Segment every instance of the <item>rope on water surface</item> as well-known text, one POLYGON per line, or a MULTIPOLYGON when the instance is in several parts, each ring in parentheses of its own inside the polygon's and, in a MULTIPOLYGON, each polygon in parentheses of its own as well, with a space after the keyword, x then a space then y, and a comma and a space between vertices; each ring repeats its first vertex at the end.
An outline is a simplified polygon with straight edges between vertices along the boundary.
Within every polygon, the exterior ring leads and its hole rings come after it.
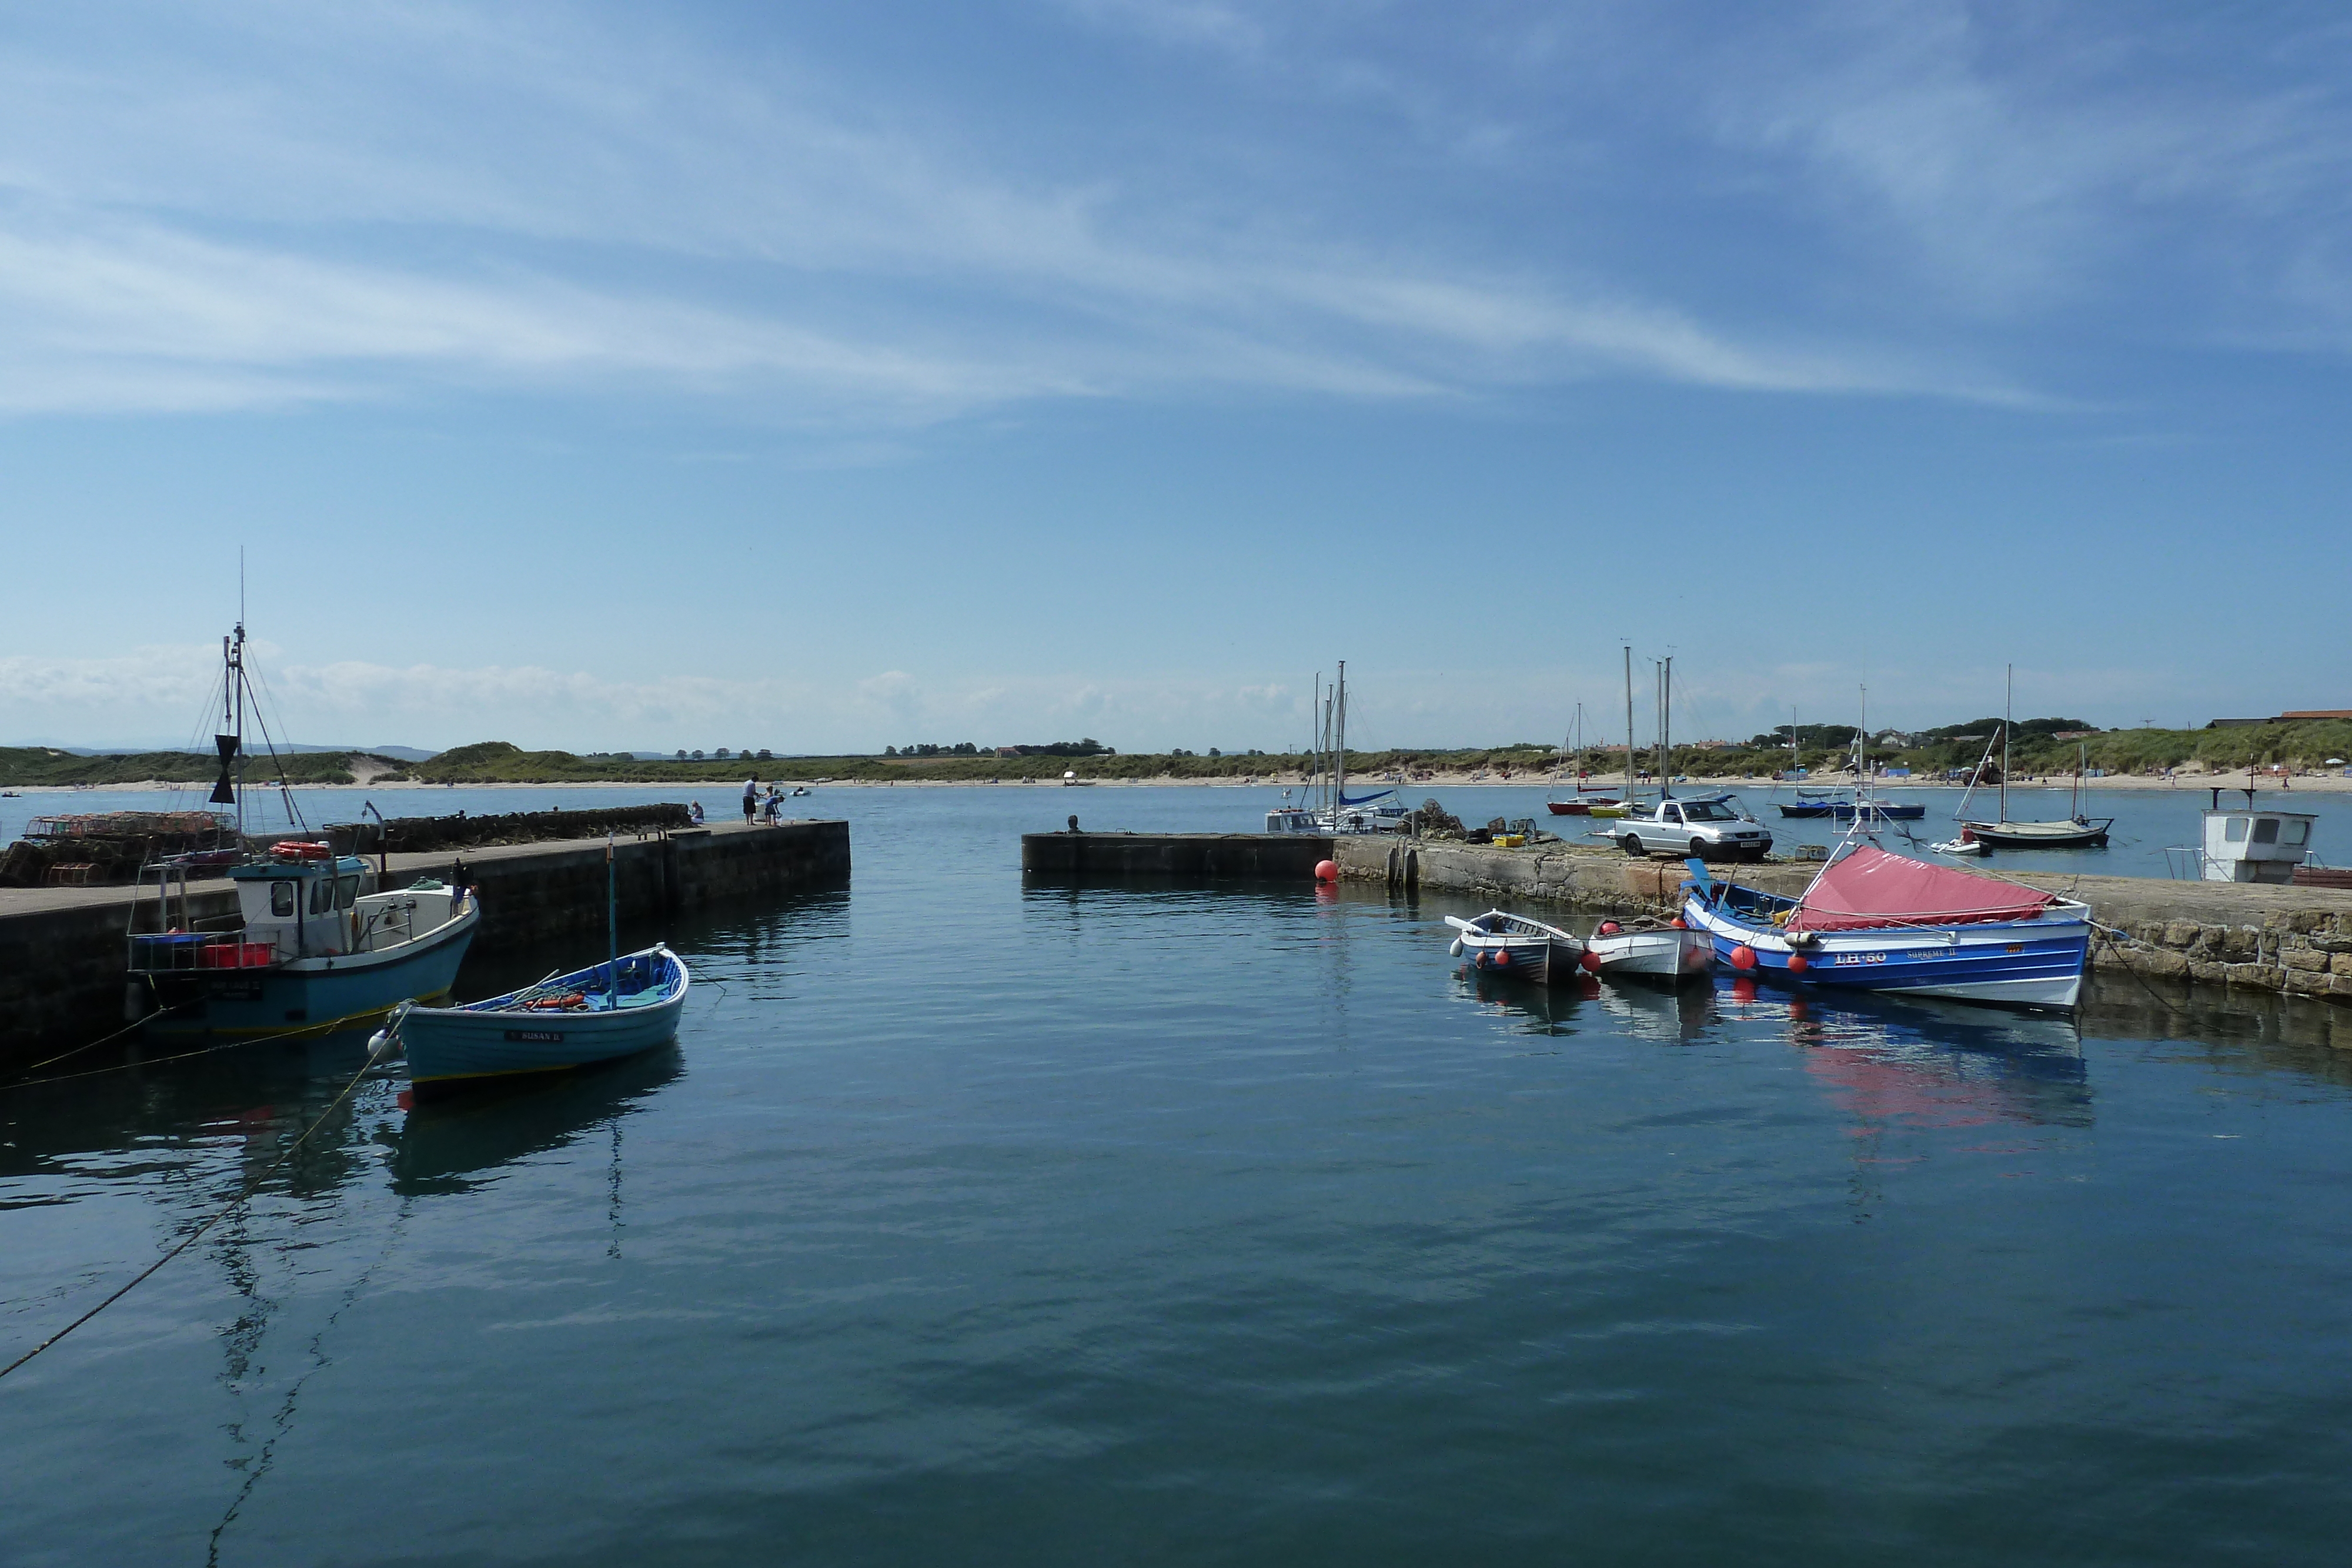
POLYGON ((0 1369, 0 1379, 17 1370, 106 1310, 189 1248, 217 1223, 244 1204, 299 1150, 350 1096, 376 1063, 376 1054, 372 1051, 367 1061, 354 1073, 331 1103, 302 1134, 290 1142, 266 1168, 250 1179, 230 1201, 219 1207, 155 1261, 70 1322, 0 1369))
MULTIPOLYGON (((72 1081, 196 1058, 250 1045, 265 1043, 281 1043, 335 1030, 358 1027, 340 1019, 287 1032, 247 1037, 168 1056, 143 1058, 100 1068, 42 1078, 17 1080, 0 1085, 0 1092, 72 1081)), ((50 1061, 63 1060, 89 1047, 79 1047, 50 1061)), ((126 1029, 90 1044, 95 1045, 130 1031, 126 1029)), ((129 1028, 139 1028, 161 1013, 145 1018, 129 1028)))
MULTIPOLYGON (((183 1002, 144 1016, 107 1035, 102 1036, 43 1061, 32 1063, 21 1070, 25 1073, 31 1073, 113 1040, 142 1028, 153 1019, 181 1010, 189 1004, 183 1002)), ((22 1078, 0 1084, 0 1088, 14 1088, 24 1082, 54 1082, 58 1080, 35 1080, 22 1078)))

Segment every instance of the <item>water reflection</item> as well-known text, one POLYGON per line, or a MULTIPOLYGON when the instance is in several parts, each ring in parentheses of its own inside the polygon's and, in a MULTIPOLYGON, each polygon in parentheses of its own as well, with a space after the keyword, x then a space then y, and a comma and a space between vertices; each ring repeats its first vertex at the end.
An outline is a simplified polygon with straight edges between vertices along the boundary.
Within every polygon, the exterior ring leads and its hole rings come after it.
POLYGON ((409 1109, 403 1125, 392 1135, 394 1190, 404 1197, 468 1192, 500 1166, 571 1145, 593 1129, 611 1122, 617 1138, 619 1119, 641 1108, 638 1103, 682 1075, 685 1061, 675 1040, 663 1047, 614 1062, 560 1074, 478 1087, 468 1092, 421 1101, 409 1109))
POLYGON ((1607 983, 1590 981, 1596 988, 1601 1006, 1623 1032, 1642 1040, 1685 1042, 1697 1039, 1717 1020, 1717 992, 1710 986, 1696 984, 1674 987, 1638 983, 1607 983))
POLYGON ((1848 1112, 1864 1124, 1952 1128, 2003 1122, 2086 1128, 2093 1121, 2092 1097, 2077 1026, 2065 1018, 2012 1013, 1928 999, 1822 998, 1758 990, 1748 979, 1734 979, 1722 988, 1727 1009, 1745 1020, 1782 1020, 1788 1043, 1803 1051, 1803 1066, 1848 1112))
POLYGON ((1581 973, 1559 985, 1542 985, 1462 965, 1454 972, 1458 996, 1476 1005, 1480 1010, 1507 1020, 1526 1032, 1553 1034, 1576 1033, 1579 1011, 1601 995, 1600 982, 1581 973))

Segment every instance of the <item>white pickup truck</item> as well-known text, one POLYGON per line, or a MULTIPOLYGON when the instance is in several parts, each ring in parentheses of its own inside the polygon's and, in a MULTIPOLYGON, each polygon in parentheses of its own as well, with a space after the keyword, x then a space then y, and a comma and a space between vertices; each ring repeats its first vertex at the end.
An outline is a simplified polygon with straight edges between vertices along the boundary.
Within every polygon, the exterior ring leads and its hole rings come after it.
POLYGON ((1689 799, 1670 798, 1632 810, 1607 833, 1629 855, 1669 854, 1676 857, 1697 856, 1706 859, 1761 860, 1771 850, 1771 833, 1743 810, 1732 796, 1721 795, 1689 799))

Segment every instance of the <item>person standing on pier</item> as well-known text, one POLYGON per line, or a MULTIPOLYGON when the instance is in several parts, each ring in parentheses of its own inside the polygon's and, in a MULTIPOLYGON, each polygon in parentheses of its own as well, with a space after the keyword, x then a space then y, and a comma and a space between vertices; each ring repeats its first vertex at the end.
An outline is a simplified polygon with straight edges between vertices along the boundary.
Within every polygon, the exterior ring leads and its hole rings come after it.
POLYGON ((743 787, 742 797, 742 810, 745 824, 749 826, 753 824, 758 806, 758 779, 755 776, 747 779, 743 787))

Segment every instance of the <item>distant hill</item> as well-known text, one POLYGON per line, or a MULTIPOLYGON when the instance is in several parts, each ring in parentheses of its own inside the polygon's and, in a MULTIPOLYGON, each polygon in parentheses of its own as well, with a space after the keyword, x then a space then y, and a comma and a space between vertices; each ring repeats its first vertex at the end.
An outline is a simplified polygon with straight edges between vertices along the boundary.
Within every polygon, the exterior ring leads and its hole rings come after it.
MULTIPOLYGON (((307 754, 365 755, 402 761, 422 761, 438 754, 434 751, 401 746, 327 745, 306 743, 280 743, 276 749, 280 755, 307 754)), ((24 747, 0 747, 0 750, 22 749, 56 752, 82 757, 100 757, 183 755, 167 749, 149 747, 110 747, 49 746, 35 743, 24 747)), ((261 748, 259 755, 267 755, 267 748, 261 748)))
MULTIPOLYGON (((80 752, 62 747, 0 747, 0 786, 21 787, 127 784, 150 780, 209 785, 216 776, 217 763, 214 757, 174 751, 128 752, 80 752)), ((289 783, 356 783, 351 766, 352 758, 375 754, 354 751, 287 751, 282 748, 283 776, 289 783)), ((279 776, 267 754, 247 759, 247 786, 274 783, 279 776)), ((387 762, 403 760, 384 756, 387 762)))

